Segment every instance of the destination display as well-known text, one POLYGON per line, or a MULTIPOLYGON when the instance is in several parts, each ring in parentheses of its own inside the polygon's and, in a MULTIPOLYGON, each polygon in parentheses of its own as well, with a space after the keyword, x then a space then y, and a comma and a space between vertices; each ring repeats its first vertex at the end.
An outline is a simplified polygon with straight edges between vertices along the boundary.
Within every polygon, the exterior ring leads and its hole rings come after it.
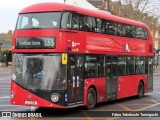
POLYGON ((30 49, 28 48, 35 49, 48 49, 55 48, 55 37, 26 37, 22 38, 16 38, 16 47, 15 45, 16 49, 30 49))

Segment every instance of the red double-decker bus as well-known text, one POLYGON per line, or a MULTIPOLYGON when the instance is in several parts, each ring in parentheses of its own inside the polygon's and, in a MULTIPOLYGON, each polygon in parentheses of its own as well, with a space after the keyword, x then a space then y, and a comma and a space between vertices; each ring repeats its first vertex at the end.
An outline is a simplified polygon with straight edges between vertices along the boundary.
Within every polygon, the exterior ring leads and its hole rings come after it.
POLYGON ((153 43, 151 34, 147 26, 143 23, 112 15, 64 4, 56 3, 40 3, 42 4, 37 4, 27 7, 20 11, 16 27, 13 38, 13 46, 12 50, 13 54, 13 72, 11 86, 11 104, 20 105, 58 108, 67 108, 79 106, 87 106, 88 110, 95 107, 96 103, 114 100, 127 97, 134 96, 142 97, 146 93, 153 91, 153 43))

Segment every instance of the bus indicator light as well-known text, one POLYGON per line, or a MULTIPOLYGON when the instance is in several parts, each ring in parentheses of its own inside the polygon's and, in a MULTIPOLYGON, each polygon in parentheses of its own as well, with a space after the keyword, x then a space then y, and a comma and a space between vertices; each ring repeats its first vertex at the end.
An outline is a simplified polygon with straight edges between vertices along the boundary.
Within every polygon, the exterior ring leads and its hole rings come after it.
POLYGON ((15 49, 15 46, 13 44, 12 49, 15 49))

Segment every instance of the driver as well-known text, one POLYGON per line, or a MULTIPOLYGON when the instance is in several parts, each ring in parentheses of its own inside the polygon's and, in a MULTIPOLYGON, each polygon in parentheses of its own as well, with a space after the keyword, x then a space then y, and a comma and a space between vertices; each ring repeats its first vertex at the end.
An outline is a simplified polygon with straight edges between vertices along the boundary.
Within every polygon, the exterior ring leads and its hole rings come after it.
POLYGON ((26 72, 28 77, 27 76, 28 85, 35 86, 34 84, 37 84, 34 82, 36 82, 34 78, 35 77, 33 76, 39 72, 41 72, 40 66, 39 68, 37 61, 38 62, 36 59, 32 58, 30 58, 28 63, 26 72))

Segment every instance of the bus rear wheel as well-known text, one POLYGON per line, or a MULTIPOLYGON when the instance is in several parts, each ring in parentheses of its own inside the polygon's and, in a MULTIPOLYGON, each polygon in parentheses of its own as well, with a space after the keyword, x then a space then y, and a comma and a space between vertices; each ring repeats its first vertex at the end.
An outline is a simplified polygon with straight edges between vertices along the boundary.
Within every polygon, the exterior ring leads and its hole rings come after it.
POLYGON ((138 98, 142 97, 144 94, 144 86, 142 82, 140 82, 138 88, 138 98))
POLYGON ((86 106, 88 110, 91 109, 93 109, 95 107, 96 103, 97 95, 96 97, 96 92, 94 88, 89 88, 88 92, 87 93, 87 106, 86 106))

